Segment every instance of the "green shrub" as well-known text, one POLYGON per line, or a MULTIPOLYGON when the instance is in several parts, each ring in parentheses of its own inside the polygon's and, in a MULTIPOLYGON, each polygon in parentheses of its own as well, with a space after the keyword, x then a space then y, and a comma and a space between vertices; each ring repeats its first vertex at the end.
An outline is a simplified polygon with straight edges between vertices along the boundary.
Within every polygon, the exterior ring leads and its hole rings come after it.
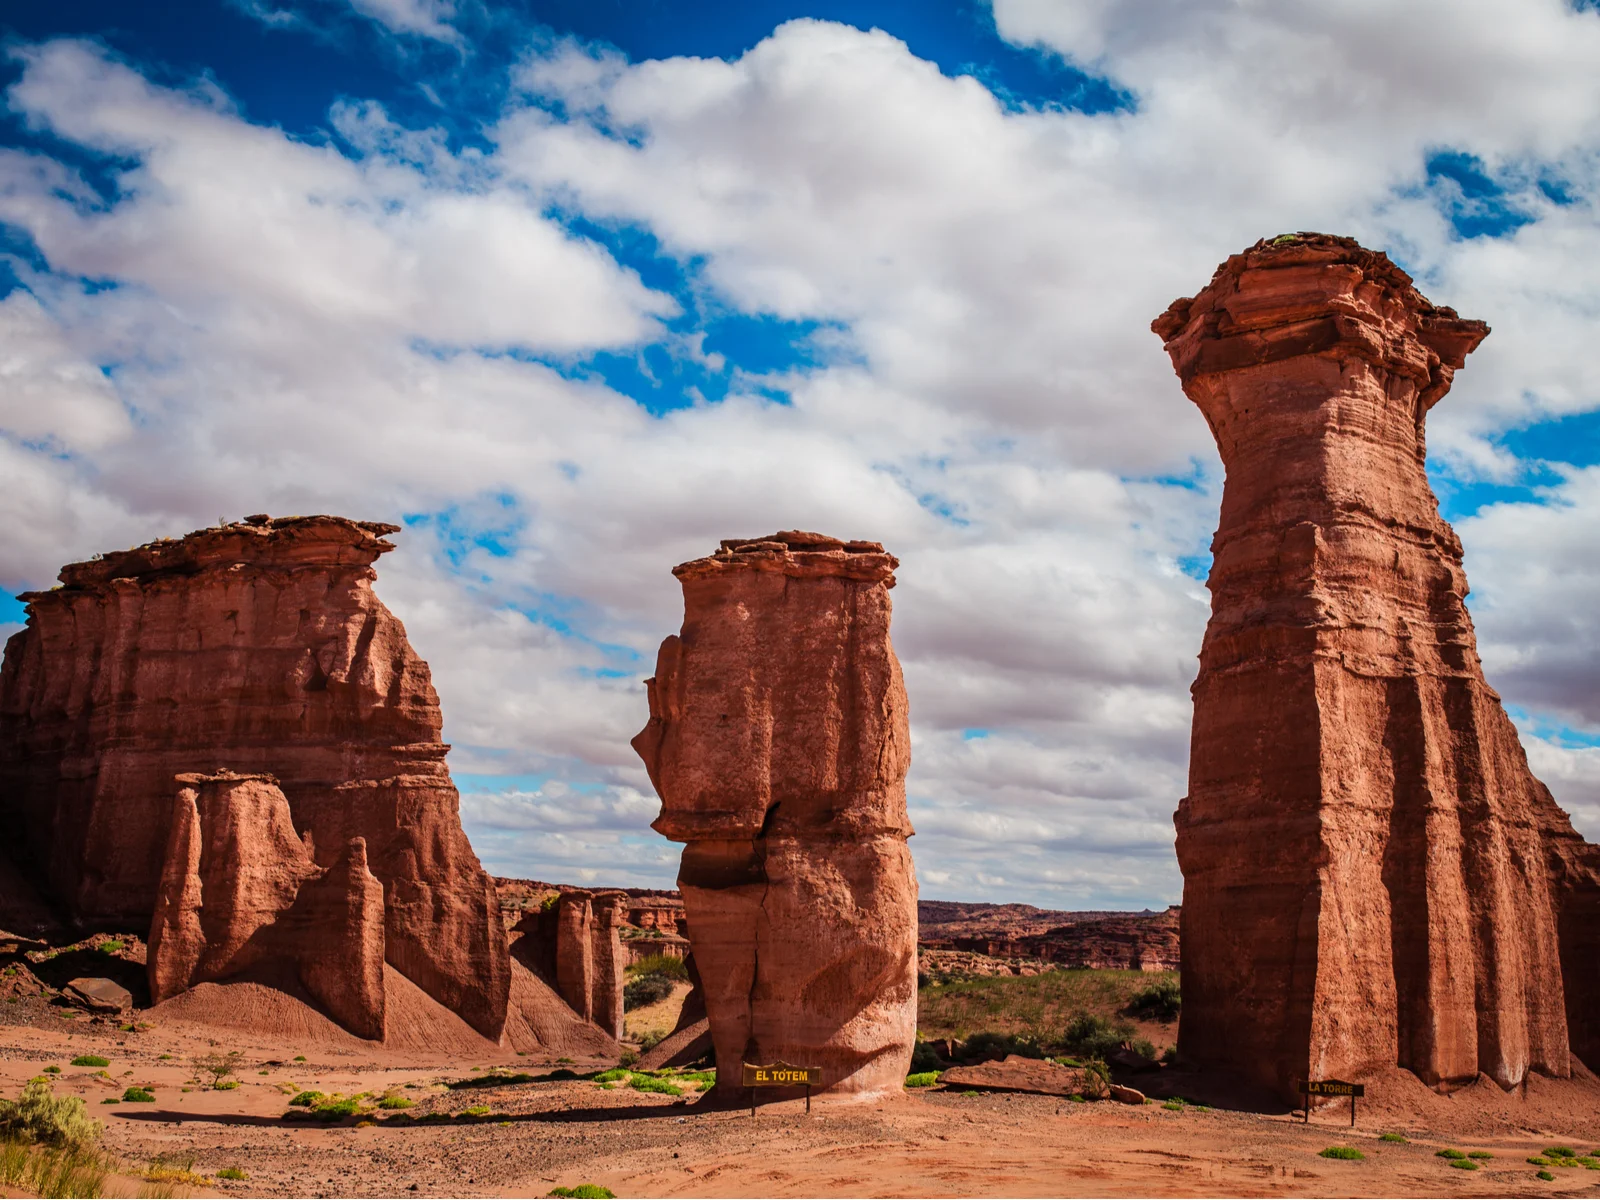
POLYGON ((93 1147, 36 1145, 22 1140, 0 1141, 0 1181, 15 1193, 52 1197, 98 1197, 102 1195, 109 1164, 107 1157, 93 1147))
POLYGON ((914 1045, 909 1071, 916 1074, 940 1069, 944 1064, 931 1045, 926 1042, 919 1040, 914 1045))
POLYGON ((673 980, 665 975, 657 974, 641 974, 629 981, 624 988, 624 1009, 630 1011, 657 1003, 671 995, 674 989, 673 980))
POLYGON ((626 1079, 631 1074, 628 1070, 621 1068, 613 1068, 599 1073, 593 1077, 593 1081, 599 1083, 606 1083, 626 1079))
POLYGON ((233 1090, 240 1087, 240 1081, 225 1079, 214 1083, 214 1090, 233 1090))
POLYGON ((614 1200, 614 1194, 608 1189, 600 1185, 584 1183, 572 1188, 558 1187, 554 1188, 546 1195, 550 1197, 569 1198, 573 1200, 614 1200))
POLYGON ((355 1098, 325 1100, 314 1107, 311 1112, 318 1121, 332 1123, 358 1114, 361 1102, 355 1098))
POLYGON ((1177 1017, 1181 1009, 1181 996, 1179 979, 1170 977, 1159 980, 1131 997, 1124 1011, 1131 1015, 1148 1020, 1171 1021, 1177 1017))
POLYGON ((1027 1035, 1009 1034, 985 1031, 971 1035, 961 1044, 960 1056, 967 1059, 1003 1057, 1014 1054, 1030 1058, 1041 1059, 1045 1057, 1044 1051, 1035 1039, 1027 1035))
POLYGON ((1380 1135, 1378 1140, 1391 1143, 1407 1143, 1408 1139, 1404 1135, 1397 1133, 1390 1132, 1380 1135))
POLYGON ((1468 1157, 1472 1159, 1485 1160, 1491 1159, 1494 1157, 1492 1153, 1484 1150, 1475 1150, 1468 1153, 1468 1157))
POLYGON ((1544 1149, 1543 1153, 1546 1157, 1560 1159, 1575 1158, 1576 1154, 1571 1148, 1563 1146, 1555 1146, 1544 1149))
POLYGON ((1147 1059, 1154 1060, 1157 1054, 1155 1046, 1146 1038, 1135 1038, 1129 1043, 1134 1052, 1147 1059))
POLYGON ((460 1115, 471 1117, 480 1117, 489 1115, 492 1110, 489 1105, 473 1105, 465 1110, 460 1115))
POLYGON ((156 1098, 153 1093, 143 1087, 131 1086, 123 1094, 122 1099, 127 1102, 150 1103, 155 1102, 156 1098))
POLYGON ((71 1061, 71 1065, 103 1068, 109 1066, 109 1060, 101 1056, 90 1054, 84 1054, 76 1057, 71 1061))
POLYGON ((682 1089, 668 1081, 641 1074, 633 1074, 630 1079, 629 1083, 632 1088, 642 1092, 678 1096, 682 1095, 682 1089))
POLYGON ((1436 1152, 1437 1157, 1453 1160, 1463 1160, 1467 1157, 1462 1151, 1451 1148, 1445 1148, 1436 1152))
POLYGON ((904 1083, 907 1088, 919 1088, 930 1087, 937 1083, 941 1072, 935 1070, 915 1073, 908 1075, 904 1083))
POLYGON ((378 1108, 386 1110, 399 1110, 413 1107, 415 1102, 408 1098, 393 1095, 384 1097, 378 1101, 378 1108))
POLYGON ((1548 1181, 1552 1181, 1556 1178, 1551 1172, 1542 1169, 1536 1173, 1536 1177, 1541 1180, 1548 1181))
POLYGON ((636 976, 655 974, 673 980, 688 981, 687 964, 683 958, 671 955, 657 953, 649 955, 630 965, 627 969, 628 974, 636 976))
POLYGON ((89 1118, 85 1103, 78 1097, 56 1097, 47 1078, 40 1076, 27 1081, 16 1101, 0 1100, 0 1136, 56 1147, 91 1148, 99 1141, 101 1124, 89 1118))
POLYGON ((52 1075, 57 1075, 61 1073, 61 1067, 52 1064, 43 1068, 44 1073, 52 1075))
MULTIPOLYGON (((1135 1030, 1131 1023, 1124 1021, 1113 1021, 1101 1016, 1080 1011, 1073 1016, 1065 1030, 1063 1040, 1072 1050, 1090 1057, 1103 1059, 1134 1035, 1135 1030)), ((1155 1053, 1152 1046, 1151 1057, 1155 1053)))
POLYGON ((298 1055, 294 1057, 293 1061, 298 1062, 307 1062, 306 1056, 302 1055, 298 1055))
POLYGON ((1449 1165, 1454 1168, 1471 1171, 1475 1171, 1479 1169, 1479 1165, 1469 1159, 1463 1158, 1450 1160, 1449 1165))
POLYGON ((319 1091, 311 1091, 307 1090, 299 1093, 289 1100, 289 1105, 297 1107, 311 1107, 325 1099, 325 1095, 319 1091))
POLYGON ((249 1178, 248 1174, 241 1169, 236 1167, 225 1167, 216 1172, 217 1178, 231 1180, 246 1180, 249 1178))
POLYGON ((125 948, 125 943, 117 939, 110 939, 100 944, 97 948, 100 951, 107 954, 117 954, 125 948))
POLYGON ((1182 1097, 1173 1097, 1162 1104, 1163 1109, 1170 1111, 1176 1111, 1181 1112, 1187 1107, 1187 1103, 1182 1097))
POLYGON ((1543 1167, 1551 1165, 1550 1159, 1542 1156, 1531 1156, 1526 1159, 1526 1162, 1532 1165, 1543 1167))
POLYGON ((1354 1161, 1363 1160, 1365 1156, 1361 1151, 1355 1148, 1346 1146, 1333 1146, 1319 1152, 1319 1156, 1327 1159, 1350 1160, 1354 1161))

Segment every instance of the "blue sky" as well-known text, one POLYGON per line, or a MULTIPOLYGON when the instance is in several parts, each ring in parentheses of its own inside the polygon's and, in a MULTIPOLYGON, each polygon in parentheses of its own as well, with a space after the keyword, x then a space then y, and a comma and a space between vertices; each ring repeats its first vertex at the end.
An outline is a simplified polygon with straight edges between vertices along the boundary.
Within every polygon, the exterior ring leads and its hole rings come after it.
MULTIPOLYGON (((1495 327, 1429 422, 1430 478, 1464 541, 1484 661, 1522 728, 1533 765, 1592 836, 1600 835, 1599 640, 1600 397, 1589 347, 1600 310, 1600 13, 1554 0, 1493 0, 1465 15, 1439 0, 1388 13, 1357 5, 1258 11, 1226 3, 674 3, 627 0, 484 6, 469 0, 251 0, 135 5, 60 1, 7 8, 0 143, 0 454, 7 475, 0 580, 7 592, 48 585, 61 562, 252 512, 332 511, 405 523, 378 586, 436 672, 469 832, 491 870, 544 877, 670 883, 678 851, 647 830, 656 803, 626 741, 644 720, 641 679, 682 612, 669 567, 731 535, 794 526, 883 540, 902 557, 895 630, 913 701, 915 850, 925 894, 1079 907, 1161 906, 1178 896, 1169 817, 1185 783, 1189 703, 1221 473, 1204 423, 1182 397, 1147 322, 1257 236, 1316 227, 1387 249, 1433 298, 1495 327)), ((22 610, 0 599, 0 633, 22 610)))

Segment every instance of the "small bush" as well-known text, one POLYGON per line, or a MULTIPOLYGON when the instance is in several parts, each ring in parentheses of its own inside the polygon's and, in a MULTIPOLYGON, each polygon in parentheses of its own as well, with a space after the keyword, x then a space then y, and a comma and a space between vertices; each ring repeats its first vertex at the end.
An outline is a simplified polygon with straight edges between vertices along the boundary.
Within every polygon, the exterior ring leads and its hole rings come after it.
POLYGON ((914 1045, 910 1066, 910 1072, 915 1073, 921 1073, 938 1070, 944 1065, 940 1057, 929 1043, 918 1040, 914 1045))
POLYGON ((121 1102, 119 1098, 111 1097, 100 1100, 101 1105, 116 1104, 121 1102))
POLYGON ((1437 1157, 1453 1160, 1464 1160, 1466 1157, 1465 1153, 1457 1149, 1449 1148, 1445 1148, 1436 1152, 1437 1157))
POLYGON ((125 943, 117 939, 110 939, 100 944, 97 948, 100 951, 107 954, 115 954, 121 952, 125 947, 125 943))
POLYGON ((1544 1181, 1552 1181, 1556 1178, 1551 1172, 1542 1169, 1535 1174, 1537 1178, 1544 1181))
POLYGON ((62 1072, 60 1067, 52 1064, 43 1068, 44 1074, 58 1075, 62 1072))
POLYGON ((680 957, 658 953, 647 956, 630 965, 627 969, 628 974, 636 976, 655 974, 673 980, 688 981, 687 963, 680 957))
POLYGON ((55 1147, 87 1149, 93 1147, 100 1137, 102 1125, 88 1117, 86 1106, 80 1097, 55 1097, 48 1079, 41 1076, 27 1081, 17 1101, 0 1100, 0 1135, 55 1147))
POLYGON ((214 1086, 219 1083, 226 1077, 235 1073, 242 1059, 242 1052, 235 1050, 225 1054, 213 1052, 191 1058, 191 1063, 199 1074, 212 1076, 214 1086))
POLYGON ((1468 1157, 1472 1159, 1483 1160, 1493 1159, 1493 1153, 1482 1150, 1475 1150, 1468 1153, 1468 1157))
POLYGON ((1154 1044, 1145 1038, 1135 1038, 1130 1043, 1131 1049, 1145 1059, 1154 1060, 1157 1053, 1154 1044))
POLYGON ((302 1055, 298 1055, 294 1057, 293 1061, 298 1062, 307 1062, 306 1056, 302 1055))
POLYGON ((55 1147, 29 1144, 23 1140, 0 1141, 0 1182, 17 1193, 53 1197, 101 1197, 110 1161, 97 1150, 84 1146, 55 1147))
POLYGON ((1526 1162, 1532 1165, 1543 1167, 1551 1165, 1550 1159, 1542 1156, 1531 1156, 1526 1159, 1526 1162))
POLYGON ((915 1073, 908 1075, 904 1083, 907 1088, 919 1088, 930 1087, 937 1083, 941 1072, 935 1070, 915 1073))
POLYGON ((464 1110, 461 1115, 471 1117, 480 1117, 489 1115, 492 1110, 489 1105, 475 1105, 464 1110))
POLYGON ((299 1093, 289 1100, 289 1105, 297 1107, 312 1107, 327 1097, 319 1091, 311 1091, 307 1090, 299 1093))
POLYGON ((153 1093, 142 1087, 136 1086, 130 1086, 123 1094, 122 1099, 127 1102, 154 1103, 156 1099, 153 1093))
POLYGON ((76 1057, 71 1061, 71 1065, 83 1067, 94 1067, 103 1068, 109 1066, 109 1060, 101 1056, 90 1054, 84 1054, 76 1057))
POLYGON ((1124 1011, 1131 1015, 1148 1020, 1171 1021, 1177 1017, 1181 1009, 1180 981, 1175 978, 1165 978, 1132 995, 1124 1011))
POLYGON ((682 1089, 672 1083, 646 1075, 634 1074, 630 1079, 629 1083, 632 1088, 642 1092, 675 1096, 682 1096, 682 1089))
POLYGON ((1045 1057, 1043 1050, 1033 1038, 1024 1035, 1008 1034, 985 1031, 974 1034, 961 1043, 960 1056, 965 1059, 982 1058, 1002 1058, 1014 1054, 1030 1058, 1041 1059, 1045 1057))
POLYGON ((642 1052, 647 1052, 655 1047, 668 1035, 666 1030, 648 1030, 637 1038, 638 1045, 642 1052))
POLYGON ((1555 1146, 1544 1149, 1543 1153, 1546 1157, 1556 1159, 1575 1158, 1576 1154, 1571 1148, 1564 1146, 1555 1146))
POLYGON ((546 1195, 550 1197, 569 1198, 573 1200, 614 1200, 614 1194, 608 1189, 600 1185, 584 1183, 572 1188, 558 1187, 554 1188, 546 1195))
POLYGON ((317 1120, 326 1123, 332 1123, 358 1114, 360 1106, 359 1100, 353 1098, 343 1099, 327 1100, 317 1105, 312 1109, 312 1113, 317 1120))
POLYGON ((233 1090, 240 1087, 240 1081, 234 1080, 224 1079, 213 1084, 214 1090, 233 1090))
POLYGON ((1380 1135, 1378 1140, 1391 1143, 1408 1143, 1408 1139, 1404 1135, 1397 1133, 1390 1132, 1380 1135))
POLYGON ((593 1077, 593 1081, 599 1083, 607 1083, 628 1078, 630 1074, 628 1070, 620 1068, 614 1068, 599 1073, 593 1077))
POLYGON ((394 1110, 407 1109, 413 1107, 415 1102, 408 1098, 393 1095, 384 1097, 378 1101, 378 1108, 386 1110, 394 1110))
POLYGON ((1319 1156, 1328 1159, 1349 1160, 1354 1161, 1363 1160, 1365 1156, 1361 1151, 1353 1147, 1341 1146, 1333 1146, 1319 1152, 1319 1156))
POLYGON ((247 1173, 240 1168, 231 1166, 220 1169, 216 1173, 217 1178, 231 1180, 247 1180, 249 1177, 247 1173))
POLYGON ((674 989, 672 979, 662 974, 641 974, 628 982, 624 988, 624 1009, 630 1011, 657 1003, 671 995, 674 989))
MULTIPOLYGON (((1063 1040, 1073 1050, 1086 1056, 1103 1059, 1120 1047, 1121 1043, 1134 1035, 1135 1031, 1131 1023, 1124 1021, 1113 1021, 1101 1016, 1084 1012, 1079 1012, 1073 1016, 1065 1030, 1063 1040)), ((1150 1057, 1154 1054, 1152 1046, 1150 1057)))
POLYGON ((1450 1160, 1449 1165, 1454 1168, 1471 1171, 1475 1171, 1479 1169, 1479 1165, 1469 1159, 1463 1158, 1450 1160))

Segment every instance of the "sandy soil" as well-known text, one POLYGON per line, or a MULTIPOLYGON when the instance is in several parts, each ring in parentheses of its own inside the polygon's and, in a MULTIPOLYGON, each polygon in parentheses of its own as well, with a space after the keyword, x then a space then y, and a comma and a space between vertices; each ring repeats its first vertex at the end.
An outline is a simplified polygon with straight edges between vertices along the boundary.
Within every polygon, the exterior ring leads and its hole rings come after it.
POLYGON ((1555 1182, 1540 1182, 1525 1157, 1558 1142, 1588 1151, 1600 1143, 1600 1085, 1591 1078, 1564 1085, 1546 1081, 1508 1097, 1486 1084, 1449 1097, 1415 1095, 1408 1077, 1379 1081, 1355 1131, 1349 1130, 1346 1106, 1316 1112, 1308 1128, 1293 1115, 1076 1103, 1051 1098, 930 1092, 872 1105, 817 1104, 809 1117, 798 1100, 764 1105, 759 1115, 577 1080, 450 1089, 494 1067, 542 1074, 555 1064, 508 1054, 467 1061, 379 1047, 374 1051, 264 1044, 244 1030, 215 1030, 164 1017, 131 1034, 27 1000, 0 1013, 0 1083, 8 1095, 48 1064, 60 1065, 57 1090, 83 1096, 106 1125, 106 1146, 133 1169, 159 1155, 186 1161, 202 1176, 231 1165, 249 1174, 246 1182, 215 1181, 188 1194, 279 1195, 544 1195, 556 1184, 603 1183, 620 1196, 1312 1195, 1382 1196, 1592 1195, 1600 1192, 1600 1171, 1556 1170, 1555 1182), (488 1106, 494 1113, 477 1124, 334 1126, 283 1121, 293 1089, 400 1094, 415 1101, 414 1114, 488 1106), (217 1092, 197 1084, 191 1056, 230 1048, 242 1051, 239 1089, 217 1092), (1493 1152, 1477 1173, 1453 1169, 1433 1152, 1446 1145, 1493 1152), (152 1086, 157 1103, 101 1105, 132 1082, 152 1086), (1368 1155, 1361 1163, 1323 1160, 1316 1151, 1343 1143, 1368 1155), (84 1052, 111 1059, 105 1075, 67 1064, 84 1052), (1386 1129, 1407 1133, 1406 1145, 1378 1142, 1386 1129))
POLYGON ((685 1001, 691 990, 688 982, 676 982, 670 995, 654 1004, 641 1007, 625 1013, 625 1030, 628 1037, 636 1039, 648 1033, 664 1036, 675 1028, 685 1001))

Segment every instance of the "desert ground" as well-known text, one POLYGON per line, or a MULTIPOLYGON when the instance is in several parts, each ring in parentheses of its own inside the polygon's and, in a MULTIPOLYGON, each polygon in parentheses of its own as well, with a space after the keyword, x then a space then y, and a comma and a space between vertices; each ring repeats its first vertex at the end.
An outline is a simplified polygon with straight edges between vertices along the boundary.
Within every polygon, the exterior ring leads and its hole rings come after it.
MULTIPOLYGON (((679 1097, 581 1078, 615 1063, 542 1061, 514 1055, 465 1062, 453 1057, 284 1044, 142 1013, 130 1029, 25 998, 0 1013, 0 1084, 8 1095, 52 1065, 58 1093, 82 1096, 106 1126, 105 1146, 123 1165, 106 1194, 367 1196, 376 1195, 545 1196, 555 1188, 598 1183, 620 1196, 1308 1195, 1381 1196, 1585 1195, 1600 1192, 1600 1170, 1554 1167, 1547 1182, 1524 1160, 1557 1143, 1586 1154, 1600 1139, 1600 1085, 1591 1077, 1560 1084, 1536 1078, 1524 1092, 1505 1095, 1487 1081, 1449 1097, 1434 1095, 1402 1073, 1371 1086, 1352 1131, 1344 1101, 1317 1111, 1306 1126, 1296 1113, 1156 1102, 1137 1107, 1032 1095, 921 1090, 882 1104, 815 1104, 809 1116, 798 1098, 764 1103, 758 1113, 717 1107, 686 1081, 679 1097), (299 1091, 400 1098, 413 1103, 324 1124, 288 1104, 299 1091), (196 1057, 239 1051, 232 1089, 216 1090, 194 1067, 196 1057), (1489 1152, 1469 1172, 1436 1155, 1444 1148, 1489 1152), (1317 1153, 1333 1145, 1358 1148, 1362 1161, 1328 1160, 1317 1153), (149 1088, 152 1103, 119 1101, 134 1083, 149 1088), (80 1054, 107 1058, 105 1069, 69 1065, 80 1054), (219 1179, 228 1167, 245 1179, 219 1179)), ((1206 1099, 1205 1086, 1171 1071, 1144 1083, 1152 1091, 1206 1099)))

